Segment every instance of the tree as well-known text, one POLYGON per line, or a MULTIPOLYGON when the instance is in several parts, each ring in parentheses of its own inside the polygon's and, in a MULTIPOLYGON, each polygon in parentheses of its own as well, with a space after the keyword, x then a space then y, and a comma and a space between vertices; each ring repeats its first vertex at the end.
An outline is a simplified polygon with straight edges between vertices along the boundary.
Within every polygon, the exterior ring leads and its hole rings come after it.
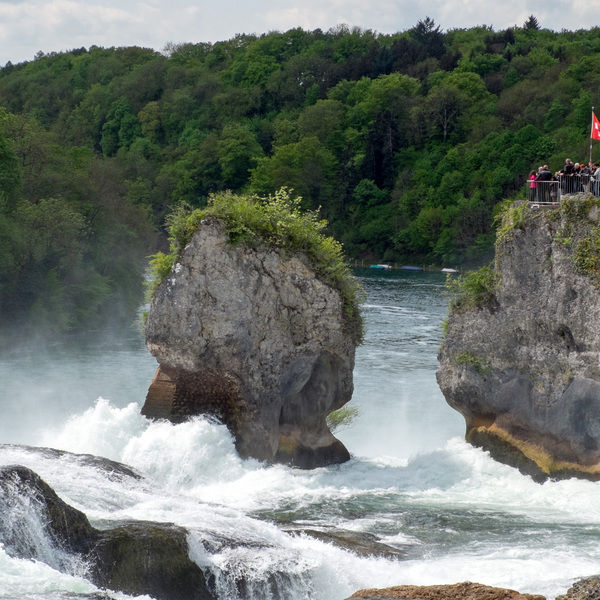
POLYGON ((299 142, 282 146, 276 148, 272 156, 259 159, 256 168, 252 170, 251 189, 259 194, 268 195, 283 186, 288 186, 301 196, 307 204, 307 208, 315 208, 322 205, 327 213, 332 210, 332 199, 335 187, 335 172, 336 160, 332 153, 324 147, 316 136, 302 138, 299 142))
POLYGON ((240 123, 230 123, 224 127, 217 144, 218 160, 221 171, 222 181, 225 187, 235 190, 240 189, 248 180, 252 168, 257 164, 257 160, 263 155, 263 151, 254 133, 248 125, 240 123))
POLYGON ((114 155, 120 147, 128 148, 136 137, 141 134, 141 129, 140 124, 137 118, 133 113, 129 104, 126 100, 119 100, 113 104, 105 122, 102 127, 102 135, 100 143, 104 156, 109 157, 114 155))
POLYGON ((445 52, 445 37, 441 30, 430 17, 426 17, 424 20, 420 20, 414 28, 409 32, 415 41, 422 45, 428 55, 439 59, 445 52))
POLYGON ((0 211, 9 209, 14 201, 21 184, 21 174, 16 156, 11 147, 9 140, 4 136, 0 129, 0 211))
POLYGON ((319 100, 314 104, 305 108, 298 118, 298 131, 301 136, 314 136, 332 151, 337 152, 341 151, 343 145, 343 141, 340 129, 343 122, 344 112, 344 107, 342 103, 336 100, 326 99, 328 100, 319 100))
POLYGON ((156 101, 151 101, 140 110, 137 116, 139 123, 140 123, 141 133, 152 142, 160 142, 162 139, 162 127, 160 115, 160 104, 156 101))
POLYGON ((457 119, 466 103, 466 99, 455 86, 447 85, 443 85, 435 88, 430 92, 427 98, 427 105, 433 121, 442 131, 442 141, 446 143, 449 132, 453 131, 456 125, 457 119))
POLYGON ((525 22, 524 21, 523 28, 527 31, 535 31, 540 30, 540 26, 537 18, 532 14, 531 14, 525 22))

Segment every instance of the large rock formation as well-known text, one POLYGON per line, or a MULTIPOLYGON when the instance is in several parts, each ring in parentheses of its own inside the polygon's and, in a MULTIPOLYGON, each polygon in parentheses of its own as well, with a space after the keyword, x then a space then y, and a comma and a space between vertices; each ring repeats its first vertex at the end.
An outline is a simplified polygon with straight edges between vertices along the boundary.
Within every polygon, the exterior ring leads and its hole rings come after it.
POLYGON ((446 335, 439 356, 438 382, 449 404, 464 415, 467 427, 466 439, 489 450, 495 458, 513 465, 537 478, 577 476, 600 479, 600 230, 600 205, 598 199, 582 197, 565 198, 560 207, 536 209, 526 204, 512 207, 505 216, 496 242, 495 283, 482 306, 467 295, 451 310, 446 335))
POLYGON ((307 468, 345 461, 350 457, 347 450, 330 432, 326 423, 327 415, 350 400, 353 388, 352 381, 355 345, 343 314, 342 302, 338 292, 318 279, 300 255, 289 256, 283 251, 266 247, 257 249, 231 244, 222 224, 212 218, 202 222, 170 274, 154 293, 146 326, 147 346, 160 364, 148 393, 142 414, 179 421, 195 414, 208 413, 218 416, 234 434, 241 456, 286 463, 307 468))

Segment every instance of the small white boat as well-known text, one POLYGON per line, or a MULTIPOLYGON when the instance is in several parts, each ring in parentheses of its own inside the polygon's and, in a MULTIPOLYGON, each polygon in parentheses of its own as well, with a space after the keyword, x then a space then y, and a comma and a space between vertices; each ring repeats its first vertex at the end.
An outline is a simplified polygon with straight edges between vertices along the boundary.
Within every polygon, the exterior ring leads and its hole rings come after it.
POLYGON ((456 273, 460 272, 456 269, 452 268, 443 268, 442 267, 441 272, 446 273, 456 273))

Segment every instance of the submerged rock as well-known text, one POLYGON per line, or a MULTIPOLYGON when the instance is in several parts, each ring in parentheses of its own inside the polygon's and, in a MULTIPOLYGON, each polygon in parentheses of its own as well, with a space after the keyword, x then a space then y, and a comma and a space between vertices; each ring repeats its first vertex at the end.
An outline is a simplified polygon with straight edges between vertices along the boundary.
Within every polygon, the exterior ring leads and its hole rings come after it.
POLYGON ((40 560, 61 571, 76 571, 81 564, 72 555, 85 552, 93 541, 95 532, 85 515, 62 501, 50 486, 43 481, 36 473, 24 466, 2 466, 0 472, 0 542, 8 554, 22 558, 40 560))
POLYGON ((214 597, 208 588, 203 571, 190 559, 187 541, 187 533, 183 528, 172 525, 147 522, 137 522, 104 531, 98 531, 93 545, 86 556, 91 563, 91 579, 98 586, 119 590, 131 594, 147 594, 159 600, 212 600, 214 597))
POLYGON ((240 456, 310 468, 349 460, 348 450, 331 433, 326 423, 327 415, 350 400, 353 388, 352 373, 354 364, 355 342, 344 318, 342 300, 338 291, 320 281, 300 255, 287 255, 284 251, 268 247, 250 248, 242 244, 232 245, 223 225, 213 218, 202 222, 168 277, 158 288, 153 297, 146 325, 147 347, 158 360, 159 368, 149 390, 142 412, 146 416, 180 421, 194 415, 206 413, 219 417, 234 435, 240 456))
POLYGON ((159 600, 211 600, 215 597, 209 592, 202 569, 189 558, 186 531, 180 527, 155 523, 137 522, 106 530, 94 529, 82 512, 68 505, 34 472, 23 466, 0 467, 0 543, 9 554, 22 558, 40 560, 59 570, 86 577, 98 586, 136 595, 147 594, 159 600))
POLYGON ((421 586, 399 586, 383 589, 376 589, 360 590, 349 598, 359 598, 367 600, 390 600, 394 599, 413 600, 545 600, 545 596, 524 594, 508 589, 492 587, 470 582, 465 582, 451 585, 421 586))
POLYGON ((365 556, 382 557, 390 559, 400 559, 405 558, 406 553, 394 547, 379 541, 378 537, 370 533, 336 529, 332 528, 312 529, 301 527, 284 527, 283 530, 293 535, 298 535, 302 534, 333 545, 340 548, 351 552, 360 556, 365 556))
POLYGON ((439 356, 438 381, 448 403, 466 418, 467 440, 490 451, 494 458, 517 467, 538 480, 576 476, 596 480, 600 478, 600 230, 598 225, 599 201, 594 198, 570 198, 554 209, 531 210, 527 204, 513 206, 505 216, 496 244, 495 279, 493 286, 478 298, 466 296, 456 302, 450 313, 446 335, 439 356))
POLYGON ((9 450, 13 450, 16 452, 24 451, 48 459, 60 459, 65 458, 79 464, 92 467, 102 472, 104 477, 110 480, 121 481, 128 478, 137 479, 141 479, 141 475, 136 472, 130 467, 122 463, 105 458, 88 454, 74 453, 62 450, 46 447, 31 446, 15 444, 0 444, 0 450, 4 451, 9 450))

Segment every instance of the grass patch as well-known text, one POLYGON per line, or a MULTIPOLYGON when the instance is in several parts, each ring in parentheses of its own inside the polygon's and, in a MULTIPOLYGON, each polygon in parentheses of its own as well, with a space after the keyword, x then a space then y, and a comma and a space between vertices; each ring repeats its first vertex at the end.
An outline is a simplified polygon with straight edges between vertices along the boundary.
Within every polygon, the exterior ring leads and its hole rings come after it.
POLYGON ((511 203, 502 210, 496 217, 497 224, 496 243, 499 244, 507 240, 513 235, 515 230, 522 230, 524 229, 527 218, 531 213, 529 206, 527 202, 511 203))
POLYGON ((443 338, 444 337, 446 337, 448 331, 449 323, 449 318, 447 317, 442 321, 441 325, 443 338))
POLYGON ((583 238, 577 244, 573 256, 573 262, 578 272, 591 278, 595 287, 600 287, 600 227, 597 226, 591 231, 589 236, 583 238))
POLYGON ((478 358, 472 353, 467 351, 463 351, 457 355, 455 360, 456 364, 461 365, 461 364, 470 366, 474 368, 476 372, 483 375, 489 373, 491 370, 489 366, 482 360, 478 358))
POLYGON ((252 195, 237 195, 228 191, 212 195, 205 208, 193 210, 185 206, 176 208, 167 218, 170 246, 170 250, 167 254, 160 252, 151 257, 150 264, 152 277, 149 286, 149 296, 153 294, 160 283, 166 278, 185 247, 197 230, 201 220, 213 218, 223 222, 232 244, 241 244, 255 248, 266 246, 282 250, 290 255, 304 256, 319 280, 337 290, 341 296, 345 321, 355 342, 359 345, 363 338, 363 324, 359 308, 363 295, 362 288, 353 276, 343 254, 342 246, 338 241, 324 233, 328 223, 319 217, 318 211, 301 211, 301 197, 291 197, 289 190, 283 188, 272 196, 265 198, 252 195))
POLYGON ((451 310, 469 310, 473 309, 493 306, 496 301, 495 292, 497 281, 496 271, 489 265, 457 277, 448 274, 446 278, 445 289, 446 293, 449 297, 449 305, 451 310))
POLYGON ((600 199, 590 194, 584 198, 572 196, 563 198, 561 205, 561 209, 568 220, 576 222, 587 220, 590 210, 595 206, 600 208, 600 199))
POLYGON ((340 408, 330 413, 327 417, 327 424, 330 430, 333 432, 351 424, 358 415, 359 413, 358 408, 351 406, 345 405, 340 408))

